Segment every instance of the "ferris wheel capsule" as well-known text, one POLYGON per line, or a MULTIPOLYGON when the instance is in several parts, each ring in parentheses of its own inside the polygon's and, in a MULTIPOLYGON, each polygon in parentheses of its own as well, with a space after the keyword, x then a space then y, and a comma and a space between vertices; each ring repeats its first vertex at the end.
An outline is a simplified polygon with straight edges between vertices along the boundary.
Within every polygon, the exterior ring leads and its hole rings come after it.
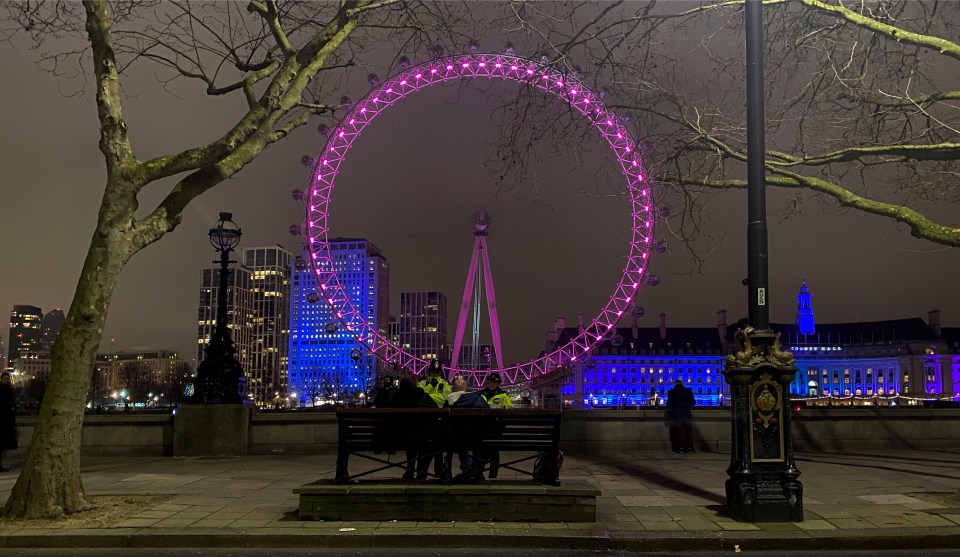
POLYGON ((338 325, 334 322, 329 322, 325 327, 325 329, 326 333, 331 334, 335 334, 337 333, 339 329, 338 325))
POLYGON ((315 304, 319 302, 320 301, 320 297, 318 293, 314 292, 310 292, 307 296, 307 301, 311 304, 315 304))
POLYGON ((352 103, 352 99, 348 96, 345 95, 340 98, 339 103, 342 107, 348 108, 352 103))
POLYGON ((305 192, 301 189, 294 189, 291 193, 292 198, 296 201, 300 202, 304 200, 305 198, 305 192))
POLYGON ((515 54, 515 48, 513 43, 511 42, 506 42, 504 46, 504 54, 511 56, 515 54))
POLYGON ((368 83, 371 88, 376 87, 380 82, 379 76, 375 73, 370 73, 367 78, 368 83))
POLYGON ((658 217, 663 218, 669 217, 671 213, 671 211, 669 207, 662 207, 658 208, 657 213, 658 217))
POLYGON ((325 124, 320 124, 317 128, 318 133, 324 138, 328 137, 328 136, 330 132, 330 127, 325 124))
POLYGON ((469 41, 467 47, 468 51, 472 53, 478 52, 480 48, 480 43, 479 41, 474 39, 474 40, 469 41))
POLYGON ((639 318, 644 316, 645 312, 645 308, 642 306, 634 306, 634 307, 631 313, 632 317, 639 318))
POLYGON ((648 277, 647 282, 648 286, 656 286, 661 282, 661 278, 658 274, 653 274, 648 277))
POLYGON ((307 262, 303 258, 298 256, 295 261, 294 265, 296 270, 301 272, 307 270, 308 266, 307 262))
POLYGON ((289 231, 292 236, 300 236, 302 231, 302 226, 298 224, 294 224, 289 226, 289 231))
POLYGON ((411 62, 409 58, 406 56, 401 56, 398 61, 398 64, 401 70, 405 70, 409 68, 411 66, 411 62))
POLYGON ((304 155, 301 159, 301 163, 304 167, 308 168, 312 168, 314 166, 315 160, 314 158, 308 155, 304 155))
POLYGON ((665 253, 668 249, 668 245, 666 241, 662 240, 661 240, 656 243, 655 248, 654 248, 656 253, 661 254, 665 253))

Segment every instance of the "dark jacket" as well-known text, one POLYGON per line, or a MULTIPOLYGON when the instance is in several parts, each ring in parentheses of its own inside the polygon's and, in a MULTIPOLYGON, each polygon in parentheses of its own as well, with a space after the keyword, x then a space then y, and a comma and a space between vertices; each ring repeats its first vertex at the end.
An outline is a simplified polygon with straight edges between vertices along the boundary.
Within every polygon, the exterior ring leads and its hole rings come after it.
POLYGON ((400 408, 414 408, 418 407, 437 408, 436 404, 431 397, 427 394, 410 379, 404 378, 394 394, 391 401, 391 407, 400 408))
POLYGON ((387 388, 381 387, 377 392, 374 398, 374 406, 378 408, 387 408, 392 406, 392 401, 397 392, 397 388, 393 386, 387 388))
POLYGON ((675 420, 689 420, 692 415, 691 410, 696 402, 692 390, 683 385, 673 387, 668 391, 667 408, 670 413, 670 417, 675 420))
POLYGON ((15 405, 16 393, 12 385, 0 383, 0 451, 17 449, 18 447, 14 407, 15 405))

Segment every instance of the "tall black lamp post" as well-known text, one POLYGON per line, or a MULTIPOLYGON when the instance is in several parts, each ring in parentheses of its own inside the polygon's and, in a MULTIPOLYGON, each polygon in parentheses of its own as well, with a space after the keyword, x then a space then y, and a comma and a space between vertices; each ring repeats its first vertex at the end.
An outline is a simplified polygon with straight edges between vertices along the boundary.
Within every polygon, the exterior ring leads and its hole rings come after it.
POLYGON ((206 357, 198 366, 193 395, 188 399, 188 403, 211 404, 242 404, 244 376, 241 364, 234 358, 235 350, 228 324, 227 314, 229 265, 235 262, 230 260, 230 254, 239 243, 241 236, 241 229, 233 222, 231 213, 222 212, 218 223, 209 232, 210 242, 220 255, 219 287, 217 301, 217 319, 215 331, 205 350, 206 357))
POLYGON ((751 522, 794 522, 803 520, 802 487, 794 460, 788 398, 788 386, 797 373, 793 355, 782 349, 779 334, 769 329, 769 310, 767 232, 765 210, 765 145, 764 134, 762 0, 746 0, 747 115, 748 227, 748 290, 749 324, 736 332, 736 353, 726 357, 724 376, 731 388, 732 402, 732 431, 731 458, 725 487, 728 511, 735 519, 751 522))

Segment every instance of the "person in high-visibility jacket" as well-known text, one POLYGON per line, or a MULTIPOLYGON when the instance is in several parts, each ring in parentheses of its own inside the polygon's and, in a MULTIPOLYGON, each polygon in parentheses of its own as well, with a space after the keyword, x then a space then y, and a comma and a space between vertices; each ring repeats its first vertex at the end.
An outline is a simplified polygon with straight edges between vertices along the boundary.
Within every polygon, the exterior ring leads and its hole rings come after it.
MULTIPOLYGON (((493 372, 488 374, 485 380, 485 388, 479 392, 482 398, 486 401, 490 408, 499 409, 508 409, 512 408, 512 402, 507 393, 500 388, 501 378, 498 373, 493 372)), ((484 461, 489 462, 490 468, 487 478, 494 479, 498 476, 500 457, 499 451, 493 450, 482 451, 478 458, 482 469, 484 461)))
MULTIPOLYGON (((438 408, 443 407, 446 402, 446 398, 452 391, 451 385, 443 376, 443 370, 442 363, 436 359, 430 361, 426 371, 426 377, 417 384, 438 408)), ((439 452, 431 458, 420 455, 417 460, 417 479, 426 479, 431 459, 434 464, 434 472, 437 477, 442 477, 445 472, 445 468, 443 460, 444 455, 439 452)))
POLYGON ((450 384, 443 376, 443 372, 442 363, 438 360, 431 360, 427 368, 426 377, 417 384, 423 391, 432 398, 438 407, 443 407, 446 401, 446 397, 451 393, 452 389, 450 384))

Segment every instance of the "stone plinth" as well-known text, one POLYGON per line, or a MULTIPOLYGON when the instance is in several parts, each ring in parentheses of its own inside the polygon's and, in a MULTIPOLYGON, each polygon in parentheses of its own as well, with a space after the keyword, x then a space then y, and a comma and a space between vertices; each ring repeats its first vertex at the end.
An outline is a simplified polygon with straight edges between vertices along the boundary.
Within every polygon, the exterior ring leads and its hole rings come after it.
POLYGON ((540 485, 524 481, 503 481, 464 485, 444 485, 436 483, 409 484, 398 481, 373 484, 339 484, 322 480, 293 490, 299 495, 299 516, 301 520, 397 521, 490 521, 517 522, 596 522, 596 497, 600 495, 599 490, 583 482, 570 482, 558 487, 540 485))
POLYGON ((238 404, 188 404, 178 408, 174 420, 173 456, 243 456, 249 454, 251 407, 238 404))

